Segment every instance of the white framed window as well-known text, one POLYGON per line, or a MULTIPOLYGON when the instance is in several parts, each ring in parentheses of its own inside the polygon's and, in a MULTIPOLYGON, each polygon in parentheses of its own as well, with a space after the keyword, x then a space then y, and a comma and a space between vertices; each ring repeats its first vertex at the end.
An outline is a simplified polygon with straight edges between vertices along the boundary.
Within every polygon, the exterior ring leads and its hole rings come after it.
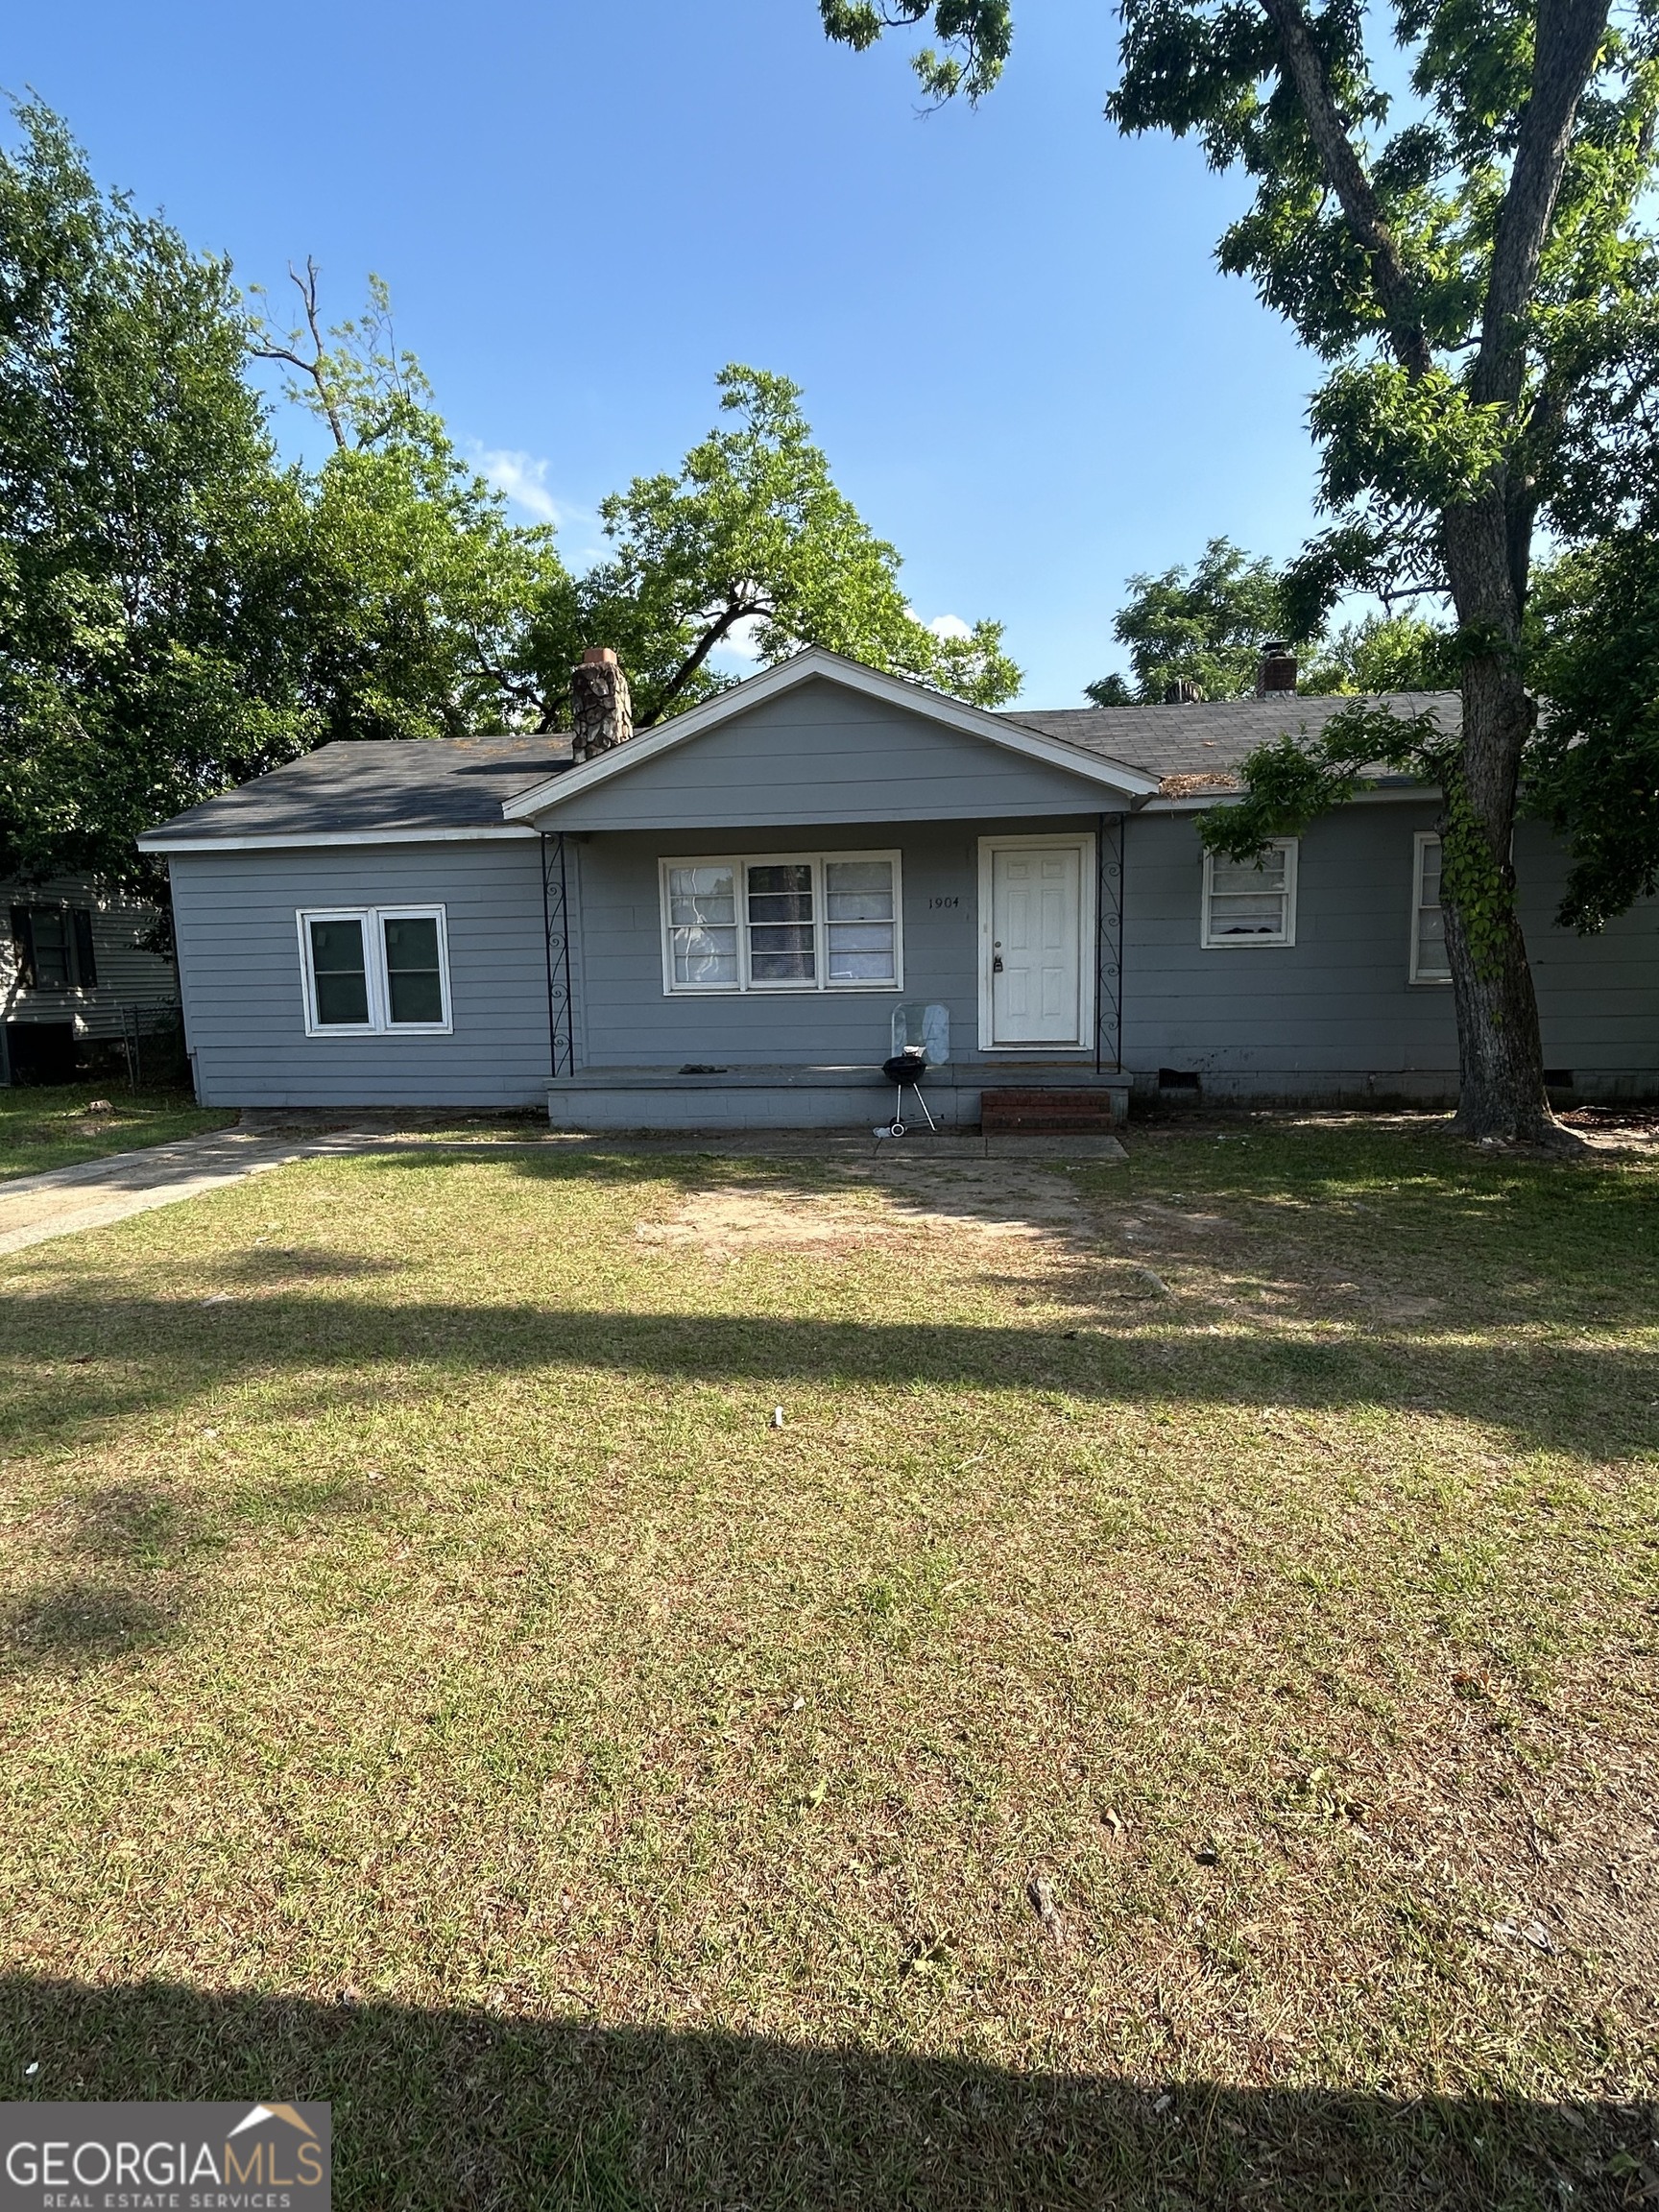
POLYGON ((448 1034, 451 1028, 445 909, 442 906, 303 909, 297 915, 307 1035, 448 1034))
POLYGON ((1259 856, 1239 862, 1205 852, 1201 926, 1201 943, 1206 948, 1240 946, 1294 946, 1295 940, 1298 843, 1293 837, 1272 840, 1259 856))
POLYGON ((1413 883, 1409 970, 1409 981, 1414 984, 1450 984, 1451 976, 1441 899, 1442 841, 1437 832, 1420 831, 1414 837, 1413 883))
POLYGON ((665 995, 833 991, 888 991, 902 988, 901 854, 891 851, 663 858, 660 863, 665 995))

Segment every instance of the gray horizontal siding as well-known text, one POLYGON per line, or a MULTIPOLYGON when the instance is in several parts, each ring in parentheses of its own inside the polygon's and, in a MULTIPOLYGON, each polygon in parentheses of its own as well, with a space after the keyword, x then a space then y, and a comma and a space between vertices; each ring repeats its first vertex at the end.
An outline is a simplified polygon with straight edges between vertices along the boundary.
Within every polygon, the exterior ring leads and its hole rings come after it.
MULTIPOLYGON (((1200 943, 1202 857, 1195 817, 1142 815, 1129 824, 1125 863, 1124 1065, 1144 1074, 1165 1066, 1262 1089, 1321 1088, 1339 1078, 1377 1089, 1390 1076, 1455 1078, 1458 1052, 1451 990, 1408 981, 1414 831, 1434 827, 1435 807, 1404 803, 1353 807, 1314 824, 1300 843, 1296 945, 1204 949, 1200 943)), ((1659 1069, 1659 907, 1646 902, 1594 939, 1580 939, 1552 923, 1566 873, 1566 859, 1545 826, 1527 822, 1515 841, 1523 920, 1537 982, 1546 1063, 1591 1076, 1633 1076, 1659 1069)))
MULTIPOLYGON (((977 861, 981 834, 1096 828, 1096 811, 993 816, 963 822, 690 827, 571 837, 565 846, 577 928, 571 953, 577 1064, 586 1069, 869 1064, 883 1055, 900 998, 948 1004, 957 1063, 983 1062, 977 1047, 977 861), (902 853, 905 975, 902 991, 666 997, 662 985, 658 861, 665 855, 886 847, 902 853)), ((189 1034, 204 1101, 245 1105, 513 1105, 541 1100, 550 1075, 539 846, 483 843, 176 856, 172 869, 189 1034), (454 1034, 447 1037, 307 1038, 294 917, 301 906, 429 902, 447 907, 454 1034)), ((1213 1092, 1313 1094, 1361 1090, 1441 1096, 1455 1083, 1456 1047, 1450 990, 1408 983, 1413 830, 1433 823, 1429 803, 1357 807, 1316 824, 1301 843, 1296 946, 1206 950, 1199 945, 1201 856, 1193 817, 1140 815, 1125 825, 1124 1068, 1143 1077, 1166 1066, 1198 1072, 1213 1092)), ((1538 979, 1548 1065, 1574 1069, 1589 1088, 1647 1088, 1659 1081, 1659 910, 1649 903, 1588 941, 1552 926, 1566 864, 1544 829, 1527 824, 1516 841, 1525 919, 1538 979)))
POLYGON ((174 856, 171 867, 187 1030, 203 1102, 219 1105, 462 1105, 499 1107, 541 1101, 550 1070, 540 844, 495 842, 174 856), (308 1037, 306 1030, 295 913, 304 907, 439 903, 446 908, 453 1033, 446 1036, 308 1037))
POLYGON ((709 829, 962 820, 981 815, 1023 818, 1117 803, 1107 787, 827 682, 806 683, 555 808, 541 824, 551 830, 709 829))
MULTIPOLYGON (((579 846, 583 891, 584 939, 581 977, 586 1061, 594 1068, 713 1062, 741 1067, 777 1064, 866 1065, 886 1056, 894 1008, 902 1001, 943 1002, 950 1007, 953 1059, 973 1058, 977 1052, 977 836, 1032 828, 1032 823, 1006 820, 960 825, 866 824, 851 836, 843 826, 828 825, 816 838, 785 824, 724 839, 685 832, 596 836, 579 846), (659 859, 675 854, 893 848, 902 853, 905 979, 902 991, 664 996, 659 902, 659 859)), ((1050 819, 1043 828, 1093 830, 1094 815, 1050 819)))

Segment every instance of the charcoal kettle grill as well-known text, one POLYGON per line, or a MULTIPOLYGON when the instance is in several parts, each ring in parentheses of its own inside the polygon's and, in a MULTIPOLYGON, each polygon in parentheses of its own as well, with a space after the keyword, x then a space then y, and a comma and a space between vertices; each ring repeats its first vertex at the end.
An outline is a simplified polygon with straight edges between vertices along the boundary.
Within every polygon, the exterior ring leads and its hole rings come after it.
POLYGON ((884 1133, 894 1138, 904 1136, 906 1125, 903 1117, 903 1097, 906 1088, 910 1090, 929 1131, 936 1134, 936 1127, 920 1087, 921 1079, 928 1064, 925 1049, 919 1046, 909 1046, 883 1061, 882 1075, 896 1087, 895 1113, 884 1133))

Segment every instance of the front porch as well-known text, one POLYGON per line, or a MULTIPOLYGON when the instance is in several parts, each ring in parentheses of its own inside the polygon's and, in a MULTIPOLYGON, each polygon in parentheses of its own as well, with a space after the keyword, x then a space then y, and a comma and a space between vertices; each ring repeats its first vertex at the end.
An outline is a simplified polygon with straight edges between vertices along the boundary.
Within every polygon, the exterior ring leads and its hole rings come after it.
MULTIPOLYGON (((561 1131, 704 1131, 871 1128, 893 1118, 895 1092, 878 1065, 756 1065, 724 1067, 698 1063, 672 1069, 634 1067, 588 1068, 548 1085, 550 1126, 561 1131)), ((983 1124, 998 1134, 1103 1134, 1126 1121, 1130 1082, 1125 1073, 1052 1062, 978 1062, 929 1067, 922 1087, 933 1120, 941 1131, 978 1131, 983 1124)), ((903 1107, 906 1123, 926 1127, 907 1090, 903 1107)))

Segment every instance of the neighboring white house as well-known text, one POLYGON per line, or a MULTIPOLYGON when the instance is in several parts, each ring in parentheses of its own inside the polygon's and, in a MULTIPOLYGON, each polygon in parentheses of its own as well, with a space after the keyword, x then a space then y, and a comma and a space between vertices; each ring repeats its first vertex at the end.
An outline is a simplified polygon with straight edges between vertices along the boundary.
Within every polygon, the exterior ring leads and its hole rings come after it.
POLYGON ((0 1081, 68 1080, 82 1046, 99 1043, 131 1050, 134 1040, 152 1035, 159 1020, 179 1007, 178 978, 172 958, 146 948, 161 918, 156 908, 125 893, 73 878, 55 878, 42 883, 0 882, 6 926, 0 933, 0 1081))

